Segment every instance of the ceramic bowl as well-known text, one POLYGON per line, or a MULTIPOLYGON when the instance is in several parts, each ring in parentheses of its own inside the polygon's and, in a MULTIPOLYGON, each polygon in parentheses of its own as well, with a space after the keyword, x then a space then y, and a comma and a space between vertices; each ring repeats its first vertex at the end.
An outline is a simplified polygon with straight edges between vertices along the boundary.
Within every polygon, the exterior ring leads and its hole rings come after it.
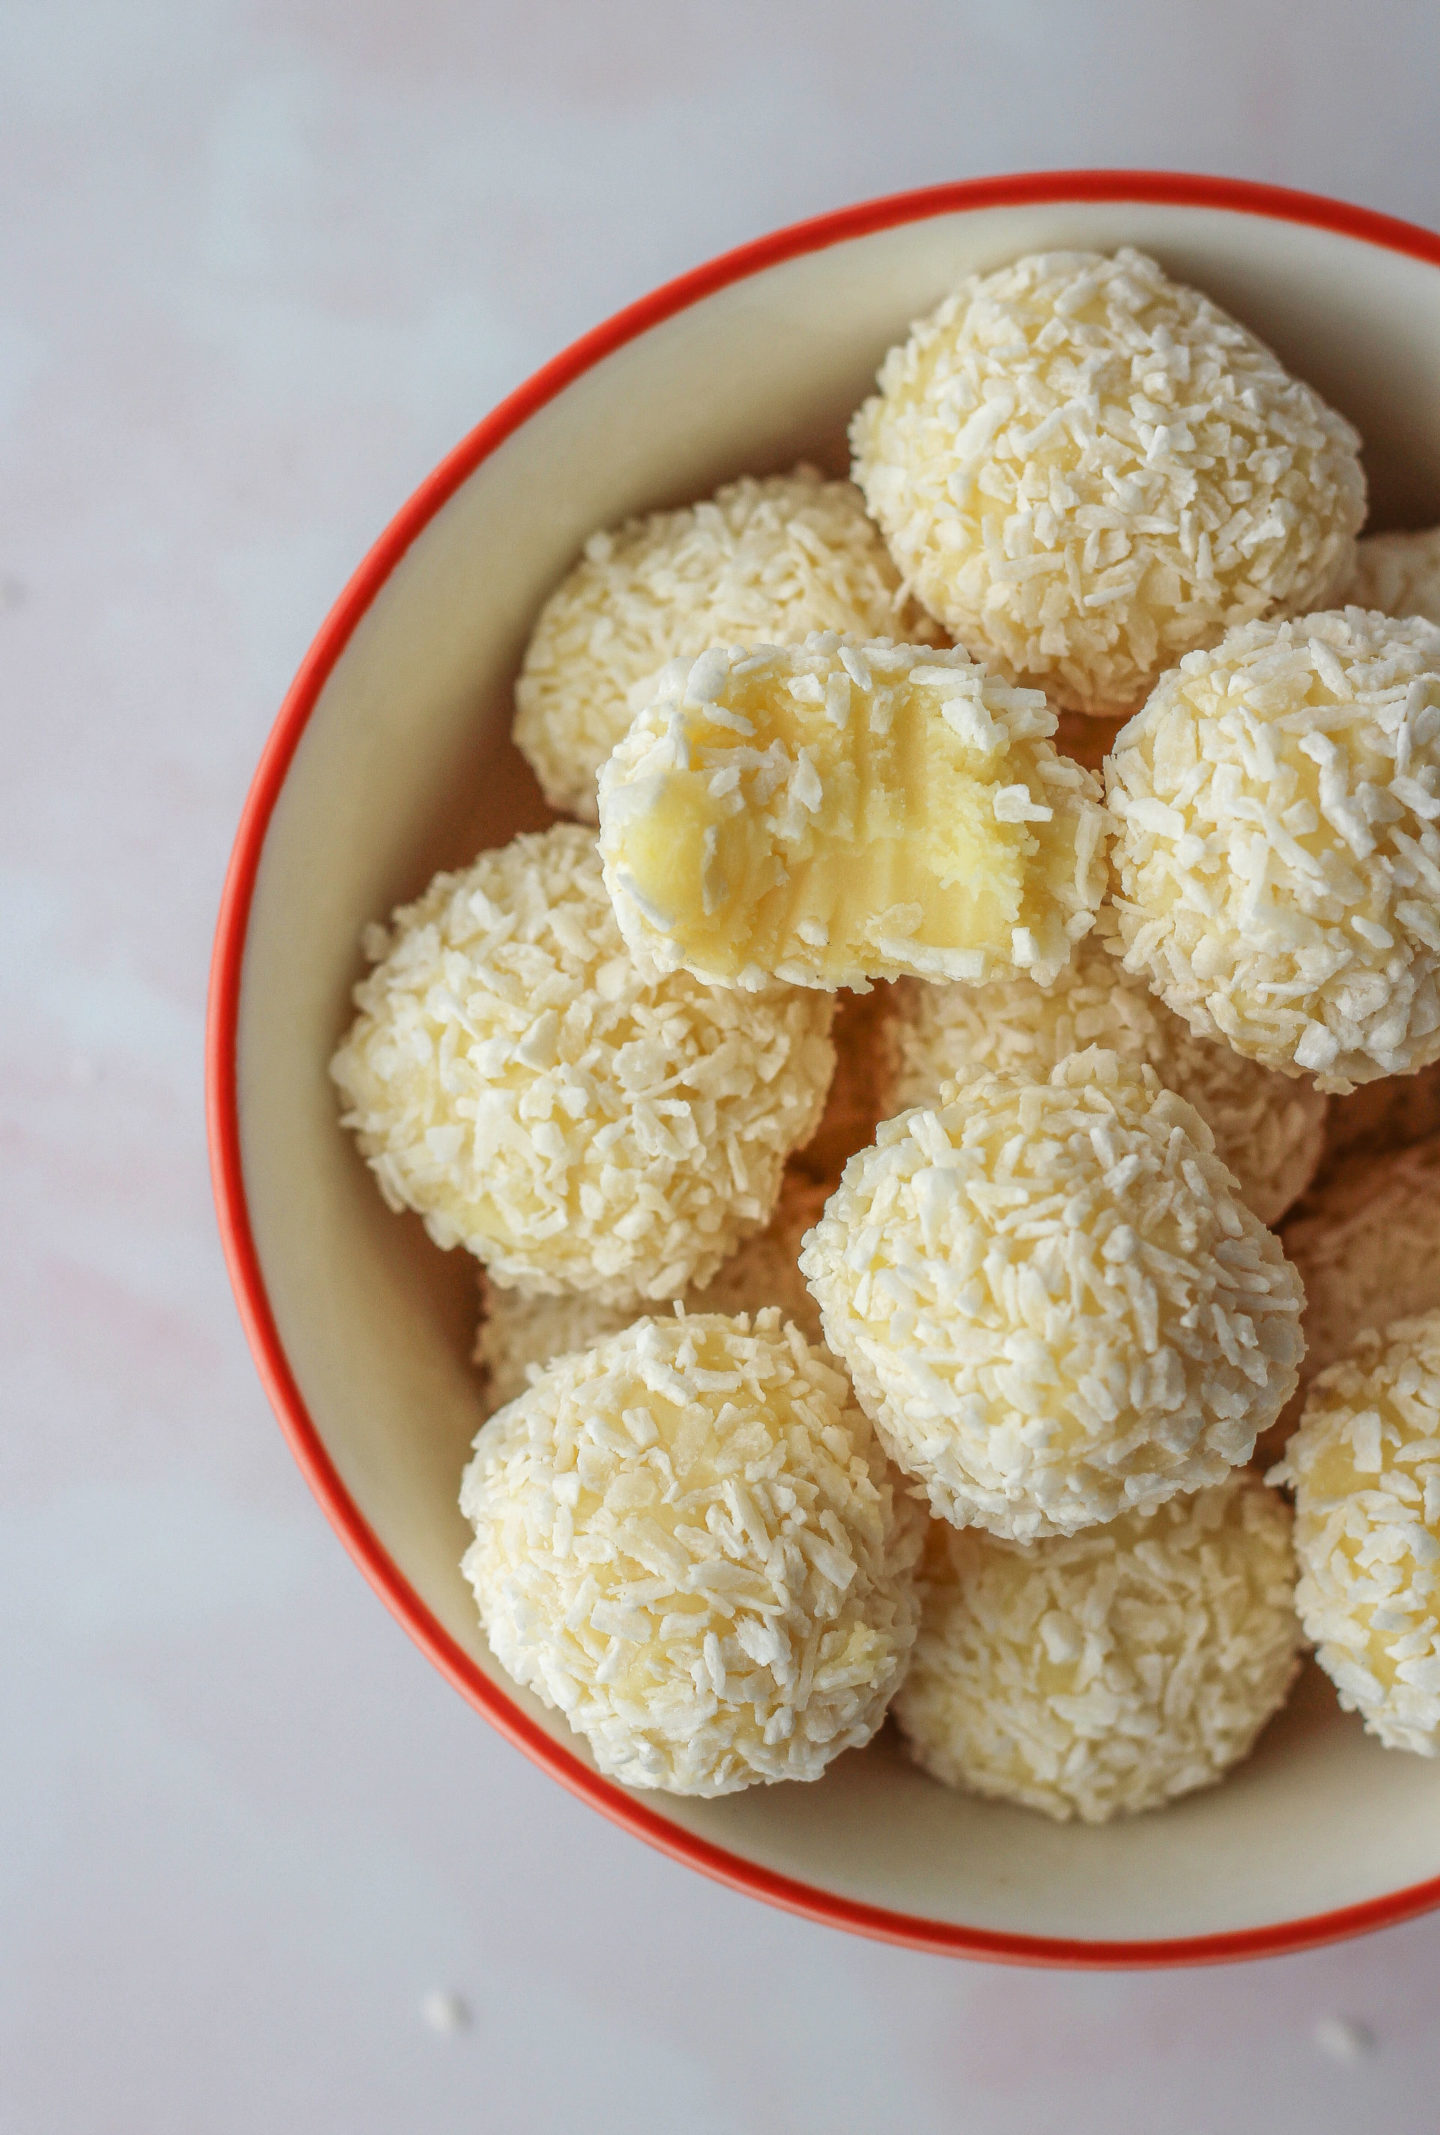
POLYGON ((209 1035, 212 1147, 222 1229, 245 1327, 282 1428, 339 1534, 415 1641, 485 1717, 556 1778, 638 1836, 737 1888, 827 1922, 933 1950, 1056 1964, 1171 1963, 1288 1950, 1412 1915, 1440 1901, 1440 1767, 1375 1745, 1312 1670, 1247 1764, 1221 1786, 1135 1820, 1087 1830, 945 1791, 908 1764, 887 1733, 812 1785, 777 1785, 710 1802, 627 1791, 596 1773, 583 1743, 493 1662, 458 1565, 468 1535, 456 1506, 458 1480, 482 1413, 470 1364, 476 1285, 467 1255, 439 1253, 414 1219, 389 1214, 338 1120, 325 1065, 347 1020, 362 925, 418 893, 432 873, 549 819, 509 736, 512 678, 535 612, 590 532, 641 508, 688 502, 737 474, 785 469, 802 456, 844 470, 844 427, 889 346, 964 275, 1039 248, 1140 246, 1234 312, 1356 423, 1365 440, 1374 527, 1440 520, 1440 238, 1324 200, 1216 180, 1086 172, 978 182, 866 204, 766 238, 670 284, 598 329, 538 373, 452 452, 386 530, 322 627, 270 735, 240 826, 218 931, 209 1035))

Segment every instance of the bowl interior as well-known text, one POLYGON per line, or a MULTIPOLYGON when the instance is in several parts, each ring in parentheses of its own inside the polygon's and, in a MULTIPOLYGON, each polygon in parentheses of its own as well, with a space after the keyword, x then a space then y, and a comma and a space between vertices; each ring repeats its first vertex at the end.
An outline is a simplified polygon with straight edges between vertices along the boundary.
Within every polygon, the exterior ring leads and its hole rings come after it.
MULTIPOLYGON (((432 872, 549 819, 508 737, 511 680, 533 615, 588 533, 638 508, 689 500, 734 474, 782 469, 803 455, 844 470, 844 427, 886 348, 962 275, 1039 247, 1140 245, 1233 310, 1355 421, 1365 439, 1375 526, 1440 520, 1440 269, 1357 237, 1234 209, 1118 200, 1035 203, 929 215, 775 262, 688 305, 594 362, 478 463, 379 584, 321 689, 268 822, 246 937, 238 1011, 237 1082, 243 1188, 260 1271, 289 1371, 327 1457, 388 1567, 389 1598, 412 1622, 427 1611, 475 1670, 584 1769, 585 1746, 494 1665, 457 1566, 467 1535, 456 1506, 457 1480, 481 1416, 470 1366, 477 1291, 469 1261, 432 1248, 415 1220, 389 1215, 337 1120, 325 1064, 346 1022, 360 927, 420 890, 432 872)), ((1243 1933, 1363 1904, 1440 1876, 1440 1769, 1369 1742, 1312 1671, 1253 1759, 1222 1787, 1138 1820, 1092 1832, 950 1794, 912 1770, 886 1735, 812 1786, 775 1786, 711 1803, 643 1796, 657 1830, 805 1885, 819 1903, 879 1907, 926 1925, 1084 1946, 1243 1933)))

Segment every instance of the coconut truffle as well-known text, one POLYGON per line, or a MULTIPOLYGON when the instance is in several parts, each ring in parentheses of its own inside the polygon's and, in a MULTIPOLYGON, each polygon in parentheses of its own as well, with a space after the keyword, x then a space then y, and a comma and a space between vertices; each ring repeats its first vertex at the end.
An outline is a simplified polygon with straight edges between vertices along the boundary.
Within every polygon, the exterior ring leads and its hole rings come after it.
POLYGON ((833 1066, 829 998, 778 986, 745 998, 676 974, 646 979, 627 953, 604 890, 594 831, 561 824, 482 855, 465 873, 444 875, 366 944, 378 965, 354 992, 359 1015, 331 1065, 345 1113, 390 1205, 418 1210, 437 1245, 463 1244, 488 1264, 498 1281, 534 1295, 582 1290, 609 1304, 672 1298, 712 1277, 743 1236, 769 1220, 787 1152, 815 1131, 833 1066))
POLYGON ((841 1377, 772 1309, 750 1321, 716 1315, 642 1320, 592 1350, 556 1363, 480 1431, 460 1501, 476 1535, 463 1563, 496 1659, 587 1738, 600 1770, 629 1785, 713 1797, 759 1782, 818 1778, 835 1755, 872 1738, 909 1657, 918 1611, 914 1572, 923 1521, 890 1476, 879 1444, 841 1377))
POLYGON ((820 1304, 825 1335, 896 1463, 923 1483, 939 1516, 1021 1541, 1075 1531, 1223 1480, 1296 1386, 1302 1288, 1275 1238, 1247 1208, 1197 1112, 1145 1067, 1095 1047, 1062 1060, 1044 1082, 987 1074, 881 1125, 874 1145, 851 1160, 799 1262, 820 1304))
POLYGON ((1119 829, 1112 854, 1120 886, 1115 901, 1126 959, 1189 1024, 1272 1068, 1313 1071, 1321 1088, 1334 1090, 1423 1067, 1440 1054, 1440 628, 1351 609, 1238 629, 1212 651, 1190 654, 1120 735, 1107 766, 1108 799, 1119 829))
POLYGON ((1290 1482, 1295 1490, 1295 1545, 1301 1571, 1296 1598, 1301 1621, 1346 1710, 1356 1710, 1384 1745, 1434 1756, 1440 1744, 1440 1312, 1432 1312, 1359 1335, 1351 1355, 1320 1374, 1309 1390, 1301 1423, 1272 1479, 1290 1482))
MULTIPOLYGON (((635 1307, 610 1305, 584 1295, 527 1297, 481 1279, 484 1307, 473 1355, 484 1376, 487 1415, 522 1393, 536 1370, 619 1332, 638 1316, 635 1307)), ((776 1212, 765 1230, 745 1240, 706 1286, 688 1291, 682 1300, 688 1313, 753 1314, 772 1305, 797 1324, 813 1346, 823 1347, 818 1309, 796 1265, 803 1236, 819 1216, 826 1190, 802 1176, 786 1174, 776 1212)))
POLYGON ((517 686, 514 736, 552 806, 597 822, 595 775, 631 722, 630 692, 673 658, 696 655, 713 643, 798 642, 816 630, 944 644, 941 629, 906 593, 894 564, 855 487, 802 466, 789 475, 736 481, 694 507, 648 514, 590 538, 580 560, 545 604, 528 647, 517 686))
POLYGON ((816 988, 856 987, 901 974, 980 981, 998 968, 1052 977, 1092 922, 1105 888, 1105 816, 1095 779, 1053 747, 1055 716, 1041 695, 994 679, 962 653, 814 635, 801 646, 714 649, 668 667, 600 775, 601 853, 621 929, 637 956, 663 970, 684 967, 713 983, 751 988, 779 979, 816 988))
POLYGON ((1112 257, 1088 252, 1042 253, 968 280, 888 356, 851 429, 855 477, 907 580, 956 638, 1000 672, 1039 685, 1062 707, 1110 715, 1134 709, 1166 668, 1239 622, 1325 606, 1349 574, 1366 500, 1356 432, 1251 334, 1197 291, 1171 281, 1154 261, 1126 247, 1112 257))
POLYGON ((1241 1474, 1146 1514, 1131 1512, 1083 1535, 1023 1545, 935 1524, 927 1554, 920 1630, 912 1665, 892 1708, 911 1756, 945 1784, 1091 1824, 1151 1808, 1216 1781, 1248 1754, 1261 1729, 1283 1702, 1299 1666, 1300 1629, 1294 1610, 1295 1569, 1288 1506, 1251 1474, 1241 1474))
POLYGON ((1440 625, 1440 527, 1414 532, 1387 533, 1366 537, 1357 543, 1354 565, 1341 597, 1344 602, 1397 617, 1418 616, 1440 625))
POLYGON ((1276 1075, 1211 1039, 1198 1037, 1147 988, 1143 978, 1127 973, 1097 934, 1080 941, 1070 963, 1047 988, 1023 976, 997 979, 978 987, 901 982, 895 989, 886 1038, 891 1070, 887 1110, 935 1102, 942 1084, 984 1070, 1043 1079, 1061 1059, 1094 1043, 1151 1065, 1163 1084, 1191 1102, 1214 1134, 1216 1154, 1236 1176, 1249 1206, 1264 1224, 1275 1224, 1313 1178, 1322 1149, 1327 1099, 1308 1081, 1276 1075))

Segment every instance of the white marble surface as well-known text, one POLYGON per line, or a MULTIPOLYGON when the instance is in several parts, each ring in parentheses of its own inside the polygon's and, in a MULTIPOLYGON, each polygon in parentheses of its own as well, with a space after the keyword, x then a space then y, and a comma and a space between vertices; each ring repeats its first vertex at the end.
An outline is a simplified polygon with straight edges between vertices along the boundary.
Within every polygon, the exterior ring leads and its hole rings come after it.
POLYGON ((0 1615, 0 2127, 67 2135, 385 2135, 447 2125, 517 2135, 657 2128, 699 2135, 901 2130, 1333 2131, 1431 2126, 1440 2052, 1432 2011, 1440 1918, 1300 1959, 1172 1976, 1023 1974, 877 1948, 767 1911, 659 1859, 571 1801, 486 1729, 409 1646, 333 1541, 269 1419, 228 1298, 205 1181, 200 1060, 205 965, 223 865, 249 773, 290 673, 349 568, 412 485, 493 400, 572 335, 666 275, 770 226, 865 194, 990 170, 1094 162, 1190 166, 1307 185, 1440 222, 1434 105, 1440 18, 1428 4, 1181 0, 1174 6, 833 0, 590 0, 216 0, 11 0, 0 14, 0 708, 7 746, 0 784, 0 1135, 4 1151, 0 1615))

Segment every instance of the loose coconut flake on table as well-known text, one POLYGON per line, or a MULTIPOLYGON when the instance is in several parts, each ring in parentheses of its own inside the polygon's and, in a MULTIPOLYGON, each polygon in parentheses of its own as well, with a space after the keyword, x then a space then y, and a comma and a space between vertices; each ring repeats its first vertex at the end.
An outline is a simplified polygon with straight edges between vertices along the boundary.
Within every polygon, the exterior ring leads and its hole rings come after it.
POLYGON ((1366 504, 1357 433, 1251 333, 1197 291, 1172 281, 1151 258, 1125 247, 1112 256, 1071 250, 1037 254, 968 280, 886 357, 874 395, 852 423, 854 475, 906 578, 957 639, 1010 678, 1042 686, 1061 707, 1106 715, 1132 711, 1166 668, 1239 622, 1324 606, 1347 577, 1366 504))
POLYGON ((1067 967, 1045 988, 1023 976, 995 979, 982 986, 935 985, 903 980, 895 989, 884 1033, 889 1070, 885 1108, 891 1113, 935 1101, 942 1084, 986 1071, 1042 1078, 1062 1059, 1093 1044, 1153 1067, 1162 1083, 1193 1104, 1214 1135, 1216 1154, 1238 1178, 1248 1204, 1261 1221, 1272 1226, 1305 1191, 1321 1157, 1328 1100, 1307 1080, 1281 1076, 1238 1054, 1228 1044, 1197 1035, 1150 990, 1143 977, 1128 972, 1097 931, 1079 942, 1067 967))
POLYGON ((463 1561, 496 1659, 586 1737, 601 1771, 629 1785, 711 1797, 761 1782, 816 1779, 839 1752, 866 1743, 878 1729, 910 1655, 918 1609, 914 1575, 924 1518, 899 1488, 845 1380, 772 1310, 750 1320, 713 1315, 643 1320, 594 1349, 558 1362, 481 1430, 460 1499, 477 1537, 463 1561))
POLYGON ((1309 1389, 1301 1422, 1272 1478, 1294 1486, 1299 1613, 1320 1665, 1336 1685, 1343 1708, 1360 1712, 1367 1728, 1387 1746, 1433 1756, 1440 1747, 1440 1311, 1360 1334, 1349 1356, 1322 1372, 1309 1389))
POLYGON ((1297 1385, 1302 1289, 1277 1240, 1247 1208, 1201 1117, 1147 1068, 1093 1048, 1066 1058, 1042 1081, 983 1075, 881 1125, 874 1145, 852 1159, 803 1252, 800 1265, 820 1304, 825 1334, 897 1464, 922 1482, 939 1516, 1022 1541, 1071 1532, 1215 1483, 1244 1461, 1297 1385))
POLYGON ((596 775, 638 708, 631 695, 672 658, 697 655, 713 644, 796 643, 816 631, 944 644, 944 632, 909 595, 856 487, 801 465, 789 475, 738 480, 693 506, 650 514, 589 538, 582 557, 542 608, 517 682, 514 739, 531 764, 551 805, 597 822, 596 775))
POLYGON ((745 1235, 764 1226, 774 1209, 787 1153, 814 1133, 834 1065, 829 997, 776 985, 746 996, 702 985, 683 972, 643 977, 625 947, 604 888, 594 831, 560 824, 483 855, 464 873, 443 875, 367 943, 377 967, 355 990, 358 1016, 331 1066, 351 1126, 390 1206, 416 1209, 439 1246, 466 1245, 506 1284, 533 1295, 582 1290, 609 1304, 671 1298, 711 1278, 745 1235))
POLYGON ((1300 1665, 1289 1507, 1249 1473, 1073 1537, 1043 1540, 1027 1546, 934 1523, 927 1550, 920 1631, 912 1664, 892 1709, 912 1757, 945 1784, 1092 1824, 1155 1807, 1217 1780, 1248 1754, 1262 1727, 1281 1705, 1300 1665))
POLYGON ((1440 628, 1350 608, 1282 623, 1254 623, 1182 661, 1123 731, 1107 763, 1108 798, 1118 828, 1111 856, 1119 884, 1114 899, 1127 967, 1140 972, 1181 1017, 1268 1067, 1313 1072, 1320 1088, 1344 1093, 1354 1084, 1420 1069, 1440 1055, 1440 628))
POLYGON ((1054 748, 1055 715, 1041 694, 994 679, 964 653, 816 635, 797 647, 716 648, 666 668, 600 776, 601 852, 621 928, 636 955, 659 971, 683 967, 716 984, 761 988, 777 979, 828 990, 906 974, 978 981, 998 970, 1026 969, 1042 980, 1054 976, 1093 921, 1106 886, 1106 818, 1095 779, 1054 748))

